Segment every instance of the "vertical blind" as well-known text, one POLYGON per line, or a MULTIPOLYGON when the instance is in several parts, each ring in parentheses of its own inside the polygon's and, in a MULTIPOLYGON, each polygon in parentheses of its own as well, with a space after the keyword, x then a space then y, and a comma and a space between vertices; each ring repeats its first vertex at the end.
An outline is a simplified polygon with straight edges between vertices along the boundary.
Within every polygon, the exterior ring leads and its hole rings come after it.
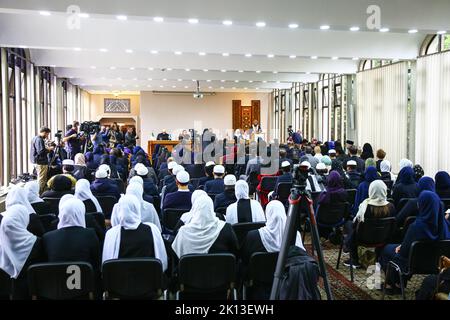
POLYGON ((421 164, 424 168, 426 175, 434 176, 436 172, 441 170, 450 171, 450 153, 448 149, 448 143, 450 139, 450 51, 445 53, 437 54, 420 58, 417 60, 416 111, 416 139, 415 152, 416 162, 421 164))
POLYGON ((357 99, 356 120, 358 144, 360 146, 367 142, 371 144, 375 154, 377 149, 382 148, 387 154, 386 159, 390 161, 392 165, 393 172, 398 172, 400 159, 406 157, 407 149, 408 90, 408 62, 402 62, 358 73, 356 77, 357 89, 357 99))

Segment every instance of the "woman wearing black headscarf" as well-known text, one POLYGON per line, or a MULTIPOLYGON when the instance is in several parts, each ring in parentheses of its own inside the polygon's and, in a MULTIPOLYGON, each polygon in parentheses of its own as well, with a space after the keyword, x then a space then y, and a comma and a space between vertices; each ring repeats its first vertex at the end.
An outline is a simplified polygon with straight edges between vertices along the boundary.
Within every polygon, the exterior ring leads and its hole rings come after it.
POLYGON ((415 175, 413 169, 410 167, 406 167, 401 169, 397 178, 396 183, 393 188, 392 197, 394 201, 394 205, 398 208, 399 203, 401 199, 406 198, 416 198, 419 193, 419 189, 417 184, 415 180, 415 175))
POLYGON ((363 146, 363 148, 362 153, 360 157, 365 161, 366 160, 369 158, 374 158, 373 150, 371 145, 369 143, 365 143, 363 146))

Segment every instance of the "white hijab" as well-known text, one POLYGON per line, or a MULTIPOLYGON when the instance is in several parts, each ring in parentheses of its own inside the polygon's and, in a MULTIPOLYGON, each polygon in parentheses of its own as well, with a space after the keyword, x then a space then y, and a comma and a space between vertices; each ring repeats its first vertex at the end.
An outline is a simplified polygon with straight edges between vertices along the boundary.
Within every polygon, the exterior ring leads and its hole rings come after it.
MULTIPOLYGON (((268 252, 277 252, 280 250, 285 229, 287 220, 285 208, 281 202, 277 200, 273 200, 267 205, 266 210, 266 217, 267 219, 266 226, 259 229, 260 238, 264 246, 268 252)), ((299 232, 297 232, 296 241, 295 245, 303 249, 304 251, 304 248, 299 232)))
POLYGON ((131 179, 130 177, 129 184, 133 183, 137 183, 143 186, 144 184, 142 177, 138 176, 133 176, 131 179))
POLYGON ((141 205, 140 212, 141 210, 141 220, 143 223, 148 222, 155 224, 161 232, 162 231, 160 222, 159 217, 154 207, 151 203, 144 201, 143 196, 143 186, 136 182, 129 184, 126 190, 126 195, 134 195, 140 201, 141 205))
POLYGON ((399 163, 399 170, 403 169, 405 167, 409 167, 413 168, 414 165, 413 164, 411 160, 407 159, 403 158, 405 159, 401 159, 399 163))
MULTIPOLYGON (((111 219, 118 223, 106 232, 103 251, 102 262, 112 259, 117 259, 119 256, 121 236, 121 229, 129 230, 133 230, 137 229, 141 222, 140 203, 137 197, 130 195, 123 195, 115 206, 115 216, 111 219)), ((167 270, 167 255, 164 244, 159 229, 153 223, 143 223, 151 227, 153 237, 155 257, 161 261, 163 266, 163 270, 167 270)))
POLYGON ((243 180, 238 180, 235 185, 235 195, 237 199, 237 200, 244 199, 249 199, 249 187, 247 182, 243 180))
POLYGON ((94 195, 93 194, 90 188, 90 184, 88 180, 84 179, 81 179, 76 182, 75 189, 75 197, 81 200, 81 201, 90 200, 94 203, 97 212, 102 213, 102 209, 98 201, 94 195))
POLYGON ((29 214, 33 213, 37 213, 35 211, 29 202, 27 193, 24 188, 17 186, 12 186, 8 193, 6 197, 5 202, 6 209, 14 205, 21 205, 25 206, 29 214))
POLYGON ((176 237, 172 244, 172 248, 179 258, 187 254, 198 254, 207 253, 219 235, 225 224, 225 222, 218 219, 214 211, 213 203, 210 197, 202 195, 196 200, 192 210, 192 218, 190 222, 180 228, 176 237))
POLYGON ((381 180, 375 180, 370 184, 368 192, 369 198, 365 199, 360 205, 357 214, 353 220, 356 221, 364 222, 364 216, 366 212, 368 205, 376 206, 380 207, 385 206, 389 203, 387 200, 387 187, 385 183, 381 180))
POLYGON ((30 181, 25 184, 24 188, 27 192, 27 197, 30 204, 32 204, 40 202, 44 202, 44 201, 39 195, 39 185, 37 181, 30 181))
POLYGON ((191 205, 191 210, 183 214, 180 218, 181 221, 185 224, 189 223, 191 221, 192 217, 192 207, 193 207, 196 200, 202 195, 207 196, 207 194, 205 191, 201 190, 195 190, 192 194, 191 198, 191 202, 192 206, 191 205))
POLYGON ((11 277, 16 279, 19 275, 34 246, 37 237, 26 230, 29 223, 29 213, 27 208, 22 205, 11 205, 3 215, 3 218, 0 227, 0 268, 4 270, 11 277))
POLYGON ((86 162, 84 154, 80 153, 79 153, 75 155, 74 160, 74 164, 80 166, 86 166, 86 162))
POLYGON ((387 160, 383 160, 382 162, 381 160, 380 167, 380 171, 383 172, 389 172, 390 174, 391 168, 391 163, 387 160))
POLYGON ((84 203, 79 199, 72 196, 65 195, 60 201, 59 208, 59 216, 58 214, 59 222, 57 228, 59 229, 69 227, 81 227, 86 228, 85 215, 86 211, 84 203))

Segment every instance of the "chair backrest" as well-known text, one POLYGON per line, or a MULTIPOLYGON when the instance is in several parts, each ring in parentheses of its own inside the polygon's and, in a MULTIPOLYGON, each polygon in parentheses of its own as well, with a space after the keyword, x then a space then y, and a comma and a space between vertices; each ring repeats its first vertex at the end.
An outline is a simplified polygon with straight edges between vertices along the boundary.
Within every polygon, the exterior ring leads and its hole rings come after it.
POLYGON ((249 231, 256 230, 260 228, 265 226, 265 222, 247 222, 245 223, 241 223, 233 224, 232 227, 238 239, 240 247, 242 245, 249 231))
POLYGON ((56 230, 59 220, 56 214, 47 214, 43 215, 37 215, 43 226, 45 230, 45 232, 56 230))
POLYGON ((186 166, 186 170, 189 174, 191 178, 199 178, 204 176, 205 175, 204 170, 204 165, 202 164, 192 164, 194 165, 190 165, 186 166))
POLYGON ((441 198, 441 201, 444 203, 446 210, 450 209, 450 198, 441 198))
POLYGON ((106 232, 106 228, 105 217, 103 213, 96 212, 94 213, 86 213, 86 219, 88 222, 88 216, 92 216, 93 218, 102 229, 102 230, 106 232))
POLYGON ((84 262, 62 262, 60 263, 44 263, 31 265, 28 269, 28 281, 30 293, 33 299, 67 300, 78 299, 93 299, 95 286, 94 273, 92 266, 88 263, 84 262))
POLYGON ((106 219, 110 219, 113 209, 114 205, 119 201, 113 196, 108 195, 100 196, 96 195, 97 200, 98 200, 103 212, 106 219))
POLYGON ((276 176, 266 176, 261 178, 261 189, 265 191, 271 191, 275 190, 277 178, 279 178, 276 176))
POLYGON ((347 201, 351 206, 355 203, 355 199, 357 190, 355 189, 346 189, 347 195, 347 201))
POLYGON ((10 298, 11 292, 11 288, 12 282, 10 277, 6 272, 1 269, 0 270, 0 300, 6 300, 10 298))
POLYGON ((121 179, 117 179, 118 178, 114 179, 111 179, 117 184, 119 191, 119 193, 125 193, 125 185, 123 180, 121 179))
POLYGON ((276 266, 278 257, 278 252, 270 252, 272 253, 264 252, 255 252, 251 257, 249 263, 249 267, 248 271, 247 278, 251 285, 256 284, 267 285, 271 285, 273 281, 276 266))
POLYGON ((223 215, 224 217, 226 214, 227 207, 220 207, 216 209, 215 212, 223 215))
POLYGON ((292 183, 282 182, 284 183, 279 183, 276 187, 276 191, 278 199, 278 200, 283 201, 284 201, 288 200, 290 193, 290 191, 292 187, 292 183))
POLYGON ((195 254, 182 256, 179 262, 179 276, 180 292, 183 294, 204 294, 204 298, 212 297, 208 294, 218 293, 222 293, 222 300, 227 297, 228 290, 234 287, 236 268, 236 260, 233 254, 195 254))
POLYGON ((442 240, 434 242, 424 241, 418 241, 414 242, 411 246, 409 257, 409 274, 439 274, 439 265, 441 256, 450 256, 450 240, 442 240))
POLYGON ((396 207, 397 212, 398 212, 405 206, 408 201, 413 199, 415 198, 403 198, 401 199, 400 199, 396 207))
POLYGON ((356 239, 357 243, 361 245, 372 246, 378 247, 390 242, 396 230, 396 219, 393 217, 389 217, 385 218, 366 218, 363 223, 358 223, 356 230, 356 239))
POLYGON ((174 230, 175 227, 182 215, 189 210, 183 209, 179 209, 167 208, 163 210, 162 219, 162 224, 166 229, 170 230, 174 230))
POLYGON ((402 229, 402 234, 405 235, 406 235, 406 233, 411 224, 413 224, 415 222, 416 218, 415 216, 410 216, 405 219, 402 229))
POLYGON ((115 298, 126 299, 144 299, 142 298, 154 299, 158 298, 162 295, 163 289, 163 276, 162 265, 160 260, 152 258, 137 258, 133 259, 117 259, 105 261, 102 266, 102 273, 104 290, 106 298, 115 299, 115 298))
POLYGON ((190 182, 194 188, 195 189, 197 189, 200 181, 200 178, 192 178, 191 177, 190 182))
POLYGON ((216 195, 217 194, 209 193, 208 194, 208 195, 212 200, 214 202, 216 195))
POLYGON ((257 187, 259 183, 258 178, 258 172, 254 171, 251 171, 247 179, 247 180, 249 187, 249 194, 254 194, 255 190, 256 192, 256 187, 257 187))
POLYGON ((60 198, 44 197, 43 199, 49 206, 51 210, 51 213, 58 215, 59 213, 59 204, 60 198))
POLYGON ((322 226, 335 227, 343 224, 348 216, 349 214, 349 210, 350 206, 348 202, 336 203, 322 205, 319 205, 316 216, 317 223, 322 226))

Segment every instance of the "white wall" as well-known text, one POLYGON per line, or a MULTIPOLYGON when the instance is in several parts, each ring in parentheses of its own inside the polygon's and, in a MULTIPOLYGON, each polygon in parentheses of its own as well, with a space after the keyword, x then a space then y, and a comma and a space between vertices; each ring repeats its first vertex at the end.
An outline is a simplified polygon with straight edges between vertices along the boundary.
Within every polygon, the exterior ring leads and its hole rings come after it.
POLYGON ((142 91, 140 104, 141 136, 141 145, 145 149, 148 141, 152 133, 156 136, 162 129, 167 129, 168 133, 172 134, 174 140, 181 130, 194 128, 194 122, 201 121, 202 123, 201 129, 208 127, 213 128, 219 137, 226 135, 226 130, 232 129, 232 100, 241 100, 243 106, 251 106, 251 100, 260 100, 261 104, 261 124, 263 131, 268 132, 269 102, 270 93, 218 93, 213 96, 206 96, 202 99, 195 99, 190 95, 153 94, 152 92, 142 91))

